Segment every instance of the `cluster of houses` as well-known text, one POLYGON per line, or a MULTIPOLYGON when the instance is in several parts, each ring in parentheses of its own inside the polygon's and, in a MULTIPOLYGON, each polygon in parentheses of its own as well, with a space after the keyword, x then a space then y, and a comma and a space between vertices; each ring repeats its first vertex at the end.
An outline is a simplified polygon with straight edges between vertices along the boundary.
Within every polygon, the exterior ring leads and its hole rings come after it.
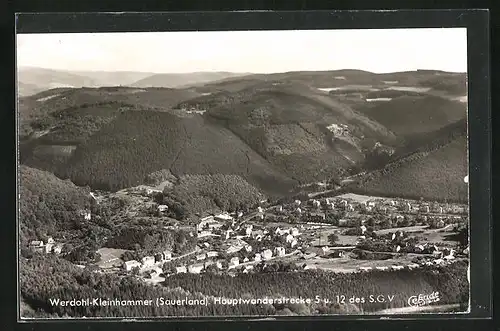
POLYGON ((62 252, 63 244, 61 243, 57 243, 52 239, 54 238, 49 237, 47 241, 47 243, 45 243, 41 240, 35 240, 31 242, 29 246, 31 250, 35 252, 39 252, 48 254, 51 253, 55 254, 59 254, 62 252))
POLYGON ((168 250, 166 250, 153 256, 146 256, 141 259, 141 261, 131 260, 124 262, 123 267, 124 271, 131 271, 136 268, 140 270, 150 269, 156 266, 172 259, 172 253, 168 250))
POLYGON ((402 200, 378 199, 360 202, 345 198, 334 197, 336 198, 309 199, 306 203, 296 199, 293 203, 286 206, 275 206, 274 209, 278 212, 289 211, 293 211, 300 214, 306 211, 310 212, 324 210, 340 210, 350 212, 358 211, 361 212, 372 212, 377 211, 383 213, 412 213, 416 214, 420 213, 447 214, 466 214, 468 211, 468 207, 464 205, 454 204, 445 204, 414 201, 402 200))

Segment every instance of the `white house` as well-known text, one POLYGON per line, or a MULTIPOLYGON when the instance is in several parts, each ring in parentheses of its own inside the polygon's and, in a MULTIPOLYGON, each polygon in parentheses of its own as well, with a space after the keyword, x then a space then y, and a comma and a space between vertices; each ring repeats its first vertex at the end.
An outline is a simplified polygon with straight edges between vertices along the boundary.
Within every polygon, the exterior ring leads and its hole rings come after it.
POLYGON ((54 245, 55 244, 49 243, 48 242, 45 246, 45 253, 47 253, 47 254, 51 252, 54 245))
POLYGON ((399 266, 394 265, 390 267, 394 270, 401 270, 405 267, 403 266, 397 265, 399 266))
POLYGON ((143 257, 142 260, 143 267, 149 267, 154 265, 155 263, 155 258, 152 256, 145 256, 147 257, 143 257))
POLYGON ((216 257, 218 256, 218 252, 216 251, 210 251, 208 252, 207 253, 207 257, 212 258, 212 257, 216 257))
POLYGON ((294 236, 292 234, 288 234, 286 237, 286 243, 290 243, 294 240, 294 236))
POLYGON ((261 254, 257 253, 256 253, 254 257, 254 261, 261 261, 262 259, 261 254))
POLYGON ((226 213, 221 213, 221 214, 214 216, 214 219, 221 221, 229 221, 233 220, 233 217, 226 213))
POLYGON ((51 237, 49 237, 47 241, 47 244, 54 244, 55 242, 53 238, 51 237))
POLYGON ((249 260, 246 256, 243 260, 243 263, 249 262, 249 260))
POLYGON ((296 209, 297 213, 300 213, 298 214, 302 213, 302 211, 300 207, 296 209))
POLYGON ((130 271, 135 268, 140 268, 141 264, 141 263, 135 260, 132 260, 124 262, 123 266, 126 271, 130 271))
POLYGON ((187 269, 189 273, 195 274, 199 274, 204 268, 204 264, 203 263, 199 263, 197 264, 189 265, 187 269))
POLYGON ((236 266, 240 265, 239 264, 239 257, 234 257, 230 259, 230 265, 235 267, 236 266))
POLYGON ((62 251, 63 245, 61 244, 55 244, 52 250, 54 254, 60 254, 62 251))
POLYGON ((292 248, 296 246, 298 243, 296 239, 292 239, 294 240, 290 243, 290 245, 292 248))
POLYGON ((301 205, 301 201, 299 200, 295 200, 294 202, 296 206, 300 206, 301 205))
POLYGON ((158 211, 160 212, 164 212, 168 210, 168 206, 166 205, 162 205, 164 204, 158 206, 158 211))
POLYGON ((199 262, 200 261, 205 260, 207 256, 205 255, 207 254, 199 254, 201 255, 197 255, 196 258, 199 262))
POLYGON ((273 254, 271 250, 267 249, 265 250, 261 253, 262 259, 267 260, 271 259, 273 254))
POLYGON ((178 266, 180 267, 176 267, 176 273, 186 273, 187 271, 187 270, 186 266, 178 266))
POLYGON ((376 269, 379 270, 384 271, 388 269, 388 267, 386 266, 377 266, 376 269))
POLYGON ((367 230, 366 226, 362 225, 360 228, 362 232, 363 235, 367 230))
POLYGON ((172 252, 168 250, 166 250, 162 252, 162 256, 164 260, 170 260, 172 257, 172 252))
POLYGON ((257 209, 258 213, 263 213, 264 211, 264 209, 260 206, 259 205, 257 209))
POLYGON ((296 228, 292 228, 290 231, 291 235, 296 236, 300 235, 299 230, 296 228))
POLYGON ((312 205, 313 203, 313 207, 318 208, 320 208, 321 204, 320 201, 317 200, 313 200, 312 205))
POLYGON ((253 225, 249 225, 249 227, 248 225, 245 231, 246 236, 249 237, 251 236, 253 229, 253 225))
POLYGON ((245 247, 244 247, 247 252, 251 252, 252 250, 252 246, 250 245, 245 245, 245 247))

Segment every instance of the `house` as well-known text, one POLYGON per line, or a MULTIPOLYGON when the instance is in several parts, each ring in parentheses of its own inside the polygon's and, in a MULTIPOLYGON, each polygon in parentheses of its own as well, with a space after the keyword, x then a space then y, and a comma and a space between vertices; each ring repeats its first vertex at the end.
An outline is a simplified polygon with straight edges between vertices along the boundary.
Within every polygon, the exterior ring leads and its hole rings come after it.
POLYGON ((233 217, 226 213, 223 213, 219 214, 215 216, 214 217, 215 220, 222 221, 232 221, 233 219, 233 217))
POLYGON ((244 247, 247 252, 251 252, 252 250, 252 246, 250 245, 245 245, 245 247, 244 247))
POLYGON ((376 269, 379 270, 383 271, 388 270, 388 267, 386 266, 377 266, 376 269))
POLYGON ((52 250, 54 254, 61 254, 63 246, 62 244, 55 244, 52 250))
POLYGON ((423 245, 416 245, 415 247, 416 251, 421 252, 423 252, 425 249, 423 245))
POLYGON ((221 261, 217 261, 215 264, 218 269, 223 269, 223 266, 221 261))
POLYGON ((302 209, 300 207, 296 209, 296 212, 300 214, 302 213, 302 209))
POLYGON ((292 248, 295 247, 298 243, 299 242, 295 239, 293 239, 291 243, 290 241, 290 245, 292 248))
POLYGON ((164 212, 168 210, 168 206, 166 205, 162 205, 164 204, 160 205, 157 207, 157 208, 159 212, 164 212))
POLYGON ((363 235, 367 230, 366 226, 362 225, 360 228, 363 235))
POLYGON ((399 252, 401 248, 398 244, 397 247, 395 249, 396 252, 399 252))
POLYGON ((218 256, 218 252, 216 251, 211 251, 207 252, 207 257, 210 258, 216 257, 218 256))
POLYGON ((328 246, 323 246, 322 248, 321 246, 321 251, 322 255, 326 254, 326 252, 328 252, 330 250, 328 246))
POLYGON ((405 267, 403 266, 398 266, 394 265, 390 267, 394 270, 401 270, 405 267))
POLYGON ((276 247, 275 250, 276 255, 279 256, 284 256, 285 254, 285 248, 283 247, 276 247))
POLYGON ((295 200, 294 203, 296 206, 300 206, 301 205, 301 201, 299 200, 295 200))
POLYGON ((168 250, 166 250, 162 252, 163 261, 164 260, 168 260, 172 259, 172 252, 168 250))
POLYGON ((294 240, 294 236, 292 234, 288 234, 286 237, 286 243, 290 243, 294 240))
POLYGON ((51 253, 54 245, 53 243, 47 243, 45 246, 45 253, 51 253))
POLYGON ((249 225, 249 227, 248 225, 245 231, 246 236, 249 237, 251 236, 253 229, 253 225, 249 225))
POLYGON ((419 268, 421 266, 418 264, 415 263, 407 265, 408 268, 411 269, 419 268))
POLYGON ((227 241, 230 237, 230 233, 234 231, 230 229, 228 229, 229 230, 226 230, 225 234, 225 238, 227 241))
POLYGON ((249 260, 246 256, 243 260, 243 263, 249 262, 249 260))
POLYGON ((132 260, 124 262, 123 266, 126 271, 130 271, 135 268, 140 268, 141 264, 141 263, 135 260, 132 260))
POLYGON ((51 237, 49 237, 47 241, 47 244, 54 244, 55 242, 53 238, 51 237))
POLYGON ((440 258, 441 259, 437 259, 433 262, 438 265, 445 263, 444 262, 444 260, 440 258))
POLYGON ((36 251, 43 252, 45 247, 43 241, 32 241, 30 244, 30 246, 31 250, 36 251))
POLYGON ((297 236, 300 235, 299 230, 297 228, 293 228, 290 230, 290 234, 293 236, 297 236))
POLYGON ((155 258, 152 256, 145 256, 147 257, 143 257, 142 260, 143 267, 149 267, 154 265, 155 263, 155 258))
POLYGON ((362 271, 368 271, 372 270, 372 267, 360 267, 358 268, 362 271))
POLYGON ((241 211, 237 213, 237 217, 239 218, 243 216, 243 211, 242 213, 241 211))
POLYGON ((279 212, 283 212, 283 205, 282 207, 281 205, 277 207, 277 209, 279 212))
POLYGON ((193 274, 197 274, 202 273, 200 272, 204 269, 204 265, 203 263, 199 263, 197 264, 189 265, 187 269, 188 272, 193 274))
POLYGON ((263 213, 264 211, 264 210, 260 205, 257 209, 258 214, 259 213, 263 213))
POLYGON ((263 260, 268 260, 272 258, 272 251, 268 249, 264 250, 261 254, 263 260))
POLYGON ((321 204, 320 201, 316 200, 313 200, 312 203, 313 207, 316 208, 320 208, 321 204))
POLYGON ((186 273, 187 271, 187 270, 186 266, 178 266, 180 267, 176 267, 176 273, 186 273))
POLYGON ((239 257, 234 257, 230 259, 230 266, 231 266, 235 267, 239 265, 239 257))
POLYGON ((254 261, 261 261, 262 259, 261 254, 257 253, 256 253, 254 257, 254 261))
POLYGON ((80 216, 83 216, 84 220, 91 220, 91 215, 90 211, 84 210, 80 210, 80 216))
POLYGON ((338 226, 347 226, 348 224, 348 220, 344 219, 339 219, 338 224, 338 226))
POLYGON ((443 220, 439 220, 436 224, 436 227, 439 228, 443 228, 445 226, 445 222, 443 220))
POLYGON ((205 255, 207 254, 199 254, 201 255, 197 255, 196 258, 198 261, 205 260, 207 256, 205 255))

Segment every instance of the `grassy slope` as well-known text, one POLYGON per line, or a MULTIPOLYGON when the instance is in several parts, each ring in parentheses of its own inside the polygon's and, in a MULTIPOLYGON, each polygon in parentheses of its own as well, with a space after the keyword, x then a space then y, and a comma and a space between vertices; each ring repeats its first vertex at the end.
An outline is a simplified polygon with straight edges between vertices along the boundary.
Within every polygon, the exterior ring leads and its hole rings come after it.
POLYGON ((468 202, 468 186, 462 181, 468 172, 467 151, 467 138, 462 136, 433 151, 417 153, 388 165, 383 169, 370 174, 359 185, 356 191, 374 195, 385 195, 417 198, 422 197, 430 199, 468 202))

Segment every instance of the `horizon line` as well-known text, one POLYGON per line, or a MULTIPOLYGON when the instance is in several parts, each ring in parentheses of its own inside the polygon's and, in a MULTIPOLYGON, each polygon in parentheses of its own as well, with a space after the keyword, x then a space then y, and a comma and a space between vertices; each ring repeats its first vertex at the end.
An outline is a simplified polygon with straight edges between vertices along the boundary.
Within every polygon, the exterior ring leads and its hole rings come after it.
POLYGON ((35 69, 50 70, 71 73, 139 73, 155 75, 170 74, 176 74, 180 75, 185 74, 214 73, 228 73, 242 75, 265 75, 280 74, 306 72, 314 73, 343 71, 361 71, 377 75, 386 74, 425 71, 437 71, 445 73, 460 74, 467 74, 467 71, 451 71, 432 68, 420 68, 407 70, 384 72, 375 72, 363 69, 357 68, 328 69, 320 70, 294 70, 288 71, 266 72, 239 72, 223 70, 212 71, 214 70, 183 72, 156 72, 146 71, 124 70, 116 70, 112 71, 95 69, 93 70, 68 69, 52 68, 32 66, 17 66, 17 73, 21 69, 35 69))

